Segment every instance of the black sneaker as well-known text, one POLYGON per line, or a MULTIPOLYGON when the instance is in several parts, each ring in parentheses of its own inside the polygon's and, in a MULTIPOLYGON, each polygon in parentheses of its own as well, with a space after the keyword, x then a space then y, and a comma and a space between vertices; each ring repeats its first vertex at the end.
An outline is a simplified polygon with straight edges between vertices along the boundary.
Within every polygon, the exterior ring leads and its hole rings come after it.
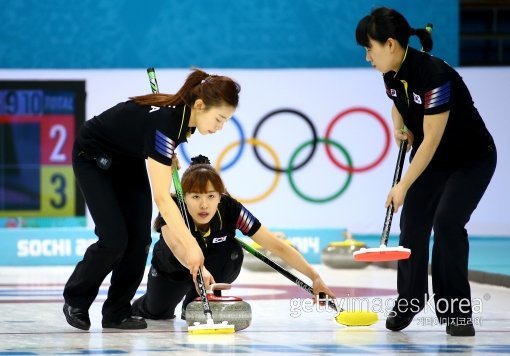
POLYGON ((69 304, 65 303, 63 307, 63 312, 69 325, 82 330, 89 330, 91 325, 89 316, 88 311, 83 309, 71 307, 69 304))
POLYGON ((408 326, 409 326, 412 321, 415 315, 406 317, 407 316, 401 316, 396 313, 392 311, 386 320, 386 328, 392 331, 400 331, 404 329, 408 326))
POLYGON ((455 336, 467 337, 471 336, 475 336, 475 331, 474 327, 472 323, 461 324, 457 325, 455 323, 451 323, 451 324, 446 326, 446 332, 448 335, 455 336))
POLYGON ((107 321, 103 320, 102 323, 102 327, 104 328, 108 328, 123 329, 128 330, 143 329, 147 328, 147 324, 143 317, 137 316, 131 316, 126 318, 119 322, 107 321))

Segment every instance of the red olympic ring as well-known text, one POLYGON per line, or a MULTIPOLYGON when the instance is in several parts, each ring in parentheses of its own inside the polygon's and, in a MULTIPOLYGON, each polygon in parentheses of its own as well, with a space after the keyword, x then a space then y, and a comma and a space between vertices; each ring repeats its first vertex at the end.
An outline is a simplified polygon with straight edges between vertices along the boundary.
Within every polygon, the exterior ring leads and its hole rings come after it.
POLYGON ((385 144, 382 153, 377 157, 375 161, 364 166, 357 167, 353 166, 351 167, 338 161, 334 156, 331 150, 330 145, 326 143, 325 146, 326 152, 331 161, 339 168, 350 173, 358 173, 367 171, 380 164, 389 151, 390 147, 391 135, 390 130, 383 117, 376 112, 367 108, 359 107, 355 107, 346 110, 338 114, 328 125, 325 136, 326 141, 327 143, 330 138, 331 133, 335 124, 347 115, 356 112, 366 113, 372 116, 380 123, 383 128, 385 136, 385 144))

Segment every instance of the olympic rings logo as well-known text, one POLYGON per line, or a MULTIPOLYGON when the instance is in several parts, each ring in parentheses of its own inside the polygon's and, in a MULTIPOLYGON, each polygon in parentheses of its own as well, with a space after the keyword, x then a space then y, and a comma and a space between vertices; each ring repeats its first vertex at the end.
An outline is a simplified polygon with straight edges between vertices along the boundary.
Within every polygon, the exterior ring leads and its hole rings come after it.
MULTIPOLYGON (((247 145, 251 145, 257 161, 268 170, 274 172, 274 176, 270 185, 262 194, 249 198, 235 198, 244 204, 258 202, 268 197, 276 188, 283 173, 287 176, 291 189, 303 200, 314 203, 325 203, 334 200, 343 194, 351 183, 353 174, 367 172, 380 164, 389 153, 391 137, 390 129, 382 116, 373 110, 363 107, 353 107, 339 113, 328 123, 324 137, 319 137, 315 126, 311 119, 300 111, 288 108, 279 109, 270 112, 258 121, 251 138, 247 138, 239 121, 235 116, 231 119, 239 133, 239 139, 226 146, 218 156, 215 167, 218 172, 225 171, 231 168, 240 160, 247 145), (360 166, 355 166, 351 156, 345 147, 331 137, 336 125, 350 115, 358 113, 364 114, 374 119, 382 128, 384 135, 384 148, 375 159, 367 164, 360 166), (293 176, 294 172, 303 168, 311 161, 315 154, 319 143, 324 145, 326 154, 335 167, 347 173, 347 177, 339 189, 326 197, 312 197, 302 192, 298 187, 293 176), (296 147, 287 164, 283 166, 275 150, 268 144, 259 138, 261 128, 266 122, 280 114, 291 114, 303 120, 309 128, 311 133, 311 139, 296 147), (300 152, 310 145, 309 153, 301 161, 296 162, 300 152), (334 156, 332 147, 341 152, 345 159, 343 163, 334 156), (229 162, 223 162, 228 153, 236 147, 237 151, 229 162), (267 152, 273 162, 267 162, 260 153, 261 148, 267 152)), ((181 154, 187 163, 192 163, 183 145, 180 145, 181 154)))

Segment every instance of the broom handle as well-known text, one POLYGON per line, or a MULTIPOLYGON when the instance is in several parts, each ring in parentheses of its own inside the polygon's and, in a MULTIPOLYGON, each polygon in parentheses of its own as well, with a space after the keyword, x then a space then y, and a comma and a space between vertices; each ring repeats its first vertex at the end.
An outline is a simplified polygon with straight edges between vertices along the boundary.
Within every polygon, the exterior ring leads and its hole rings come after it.
MULTIPOLYGON (((400 180, 402 173, 406 152, 407 146, 407 140, 402 140, 400 146, 398 155, 397 162, 393 178, 392 187, 394 187, 400 180)), ((387 208, 381 239, 380 246, 387 246, 392 221, 393 213, 393 204, 389 204, 391 205, 387 208)))
MULTIPOLYGON (((177 167, 173 167, 173 175, 172 175, 174 186, 176 192, 179 208, 188 229, 190 228, 190 226, 185 206, 183 193, 179 177, 177 170, 177 167)), ((209 303, 207 299, 207 294, 204 282, 202 273, 199 267, 197 274, 197 284, 199 288, 201 301, 203 306, 204 312, 206 319, 212 319, 212 312, 209 303)), ((151 67, 147 69, 147 73, 149 78, 151 89, 153 93, 159 93, 159 89, 155 73, 155 69, 151 67)))
POLYGON ((148 68, 147 67, 147 72, 149 79, 150 84, 152 92, 152 93, 156 94, 159 93, 159 89, 155 74, 155 69, 152 67, 148 68))
MULTIPOLYGON (((176 166, 173 170, 173 181, 181 213, 185 221, 187 227, 190 228, 190 225, 186 211, 183 192, 178 173, 176 166)), ((212 312, 207 298, 207 294, 204 282, 202 273, 199 267, 197 274, 197 284, 199 289, 201 302, 202 302, 204 313, 207 319, 212 319, 212 312)))
MULTIPOLYGON (((259 259, 268 265, 287 278, 295 284, 311 294, 314 295, 313 288, 305 282, 263 254, 236 236, 236 240, 240 243, 243 248, 251 254, 259 259)), ((333 310, 338 311, 336 306, 334 302, 328 299, 328 304, 333 310)), ((321 293, 319 295, 320 298, 324 298, 326 296, 321 293)))

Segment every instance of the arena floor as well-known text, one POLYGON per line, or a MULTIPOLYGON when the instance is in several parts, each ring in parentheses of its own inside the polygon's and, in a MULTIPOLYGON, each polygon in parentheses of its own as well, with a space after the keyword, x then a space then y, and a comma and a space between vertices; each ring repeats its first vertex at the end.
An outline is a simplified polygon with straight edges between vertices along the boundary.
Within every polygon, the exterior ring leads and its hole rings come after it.
MULTIPOLYGON (((268 355, 302 354, 311 355, 348 354, 425 354, 429 355, 450 354, 510 354, 510 288, 472 283, 472 298, 477 307, 474 317, 476 337, 453 337, 446 335, 444 326, 438 325, 432 309, 427 308, 418 315, 410 326, 401 332, 391 332, 385 329, 385 315, 389 310, 395 297, 396 270, 369 266, 363 269, 334 269, 318 264, 317 269, 349 310, 370 308, 379 313, 379 322, 369 327, 347 327, 337 324, 334 319, 335 313, 311 305, 306 299, 307 295, 277 272, 255 272, 244 269, 230 291, 223 294, 240 296, 251 305, 253 313, 252 323, 247 329, 228 335, 189 335, 185 322, 179 319, 168 321, 148 321, 148 329, 133 332, 101 329, 101 306, 106 294, 107 284, 103 285, 100 294, 90 310, 92 326, 88 333, 68 326, 62 313, 62 289, 74 266, 48 267, 0 267, 0 355, 154 355, 158 354, 187 355, 247 354, 268 355)), ((146 287, 145 278, 137 293, 142 294, 146 287)))

